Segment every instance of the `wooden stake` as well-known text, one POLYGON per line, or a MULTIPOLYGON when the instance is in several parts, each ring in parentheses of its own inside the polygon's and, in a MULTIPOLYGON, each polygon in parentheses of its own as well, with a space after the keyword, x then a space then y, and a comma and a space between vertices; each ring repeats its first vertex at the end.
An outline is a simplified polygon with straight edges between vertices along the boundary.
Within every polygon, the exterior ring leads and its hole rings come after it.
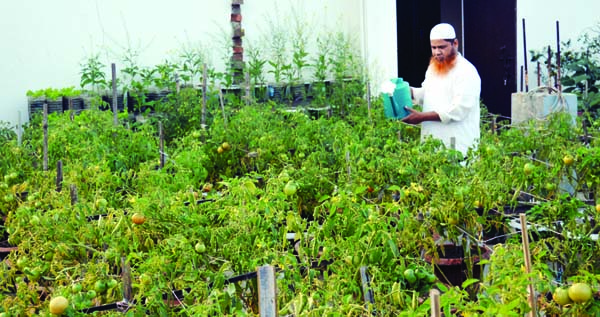
MULTIPOLYGON (((17 141, 19 146, 21 146, 22 142, 22 128, 21 115, 21 111, 18 111, 17 122, 17 141)), ((586 82, 587 84, 587 81, 586 82)))
MULTIPOLYGON (((529 242, 527 228, 526 215, 522 213, 520 215, 521 229, 524 257, 526 272, 529 276, 531 273, 531 260, 529 248, 529 242)), ((528 316, 532 317, 536 316, 536 301, 534 287, 530 276, 529 279, 528 291, 529 293, 528 298, 531 310, 528 316)))
POLYGON ((159 122, 159 141, 160 161, 160 169, 164 168, 165 163, 164 144, 164 132, 162 124, 162 122, 159 122))
POLYGON ((371 118, 371 95, 370 84, 368 80, 366 83, 366 97, 367 101, 368 113, 369 118, 371 118))
POLYGON ((117 95, 116 80, 116 67, 115 63, 111 63, 112 83, 112 97, 113 103, 112 107, 113 113, 113 124, 116 125, 118 124, 118 114, 117 116, 118 109, 117 105, 118 101, 117 95))
POLYGON ((202 92, 202 99, 201 120, 201 126, 203 130, 206 128, 206 118, 207 96, 207 67, 206 62, 204 65, 203 63, 202 92))
POLYGON ((251 98, 250 89, 250 77, 248 72, 246 72, 245 75, 245 93, 246 105, 249 105, 250 103, 251 98))
POLYGON ((440 293, 438 289, 431 289, 430 291, 431 311, 431 317, 441 317, 440 293))
POLYGON ((269 265, 257 267, 258 292, 259 302, 259 316, 264 317, 277 317, 278 313, 276 295, 276 287, 275 272, 274 267, 269 265))
POLYGON ((176 93, 179 94, 180 92, 180 84, 179 75, 177 74, 175 74, 175 79, 176 89, 176 93))
POLYGON ((56 186, 56 192, 60 192, 62 191, 63 175, 63 165, 62 160, 59 160, 57 163, 57 167, 56 186))
POLYGON ((130 303, 132 299, 132 288, 131 271, 129 263, 127 262, 126 257, 121 257, 122 274, 123 288, 123 294, 124 300, 128 303, 130 303))
POLYGON ((48 106, 46 102, 43 105, 43 139, 43 171, 48 171, 48 106))
POLYGON ((77 189, 76 185, 72 184, 70 186, 70 191, 71 205, 75 205, 78 201, 78 196, 77 189))
POLYGON ((351 179, 351 172, 350 159, 350 155, 349 151, 346 151, 346 160, 347 168, 348 180, 350 183, 351 179))
POLYGON ((223 94, 220 85, 219 87, 219 99, 222 112, 223 115, 224 129, 227 130, 227 120, 225 111, 223 94))

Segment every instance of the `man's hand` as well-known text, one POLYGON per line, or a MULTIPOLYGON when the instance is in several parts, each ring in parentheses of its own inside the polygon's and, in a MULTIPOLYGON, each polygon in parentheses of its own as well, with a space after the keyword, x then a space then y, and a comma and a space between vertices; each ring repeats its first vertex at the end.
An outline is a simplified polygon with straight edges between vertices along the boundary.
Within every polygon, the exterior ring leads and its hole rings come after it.
POLYGON ((440 121, 439 115, 435 112, 431 111, 432 112, 420 112, 414 109, 408 107, 404 107, 406 111, 410 112, 409 113, 406 117, 402 119, 402 122, 410 124, 419 124, 423 122, 424 121, 440 121))

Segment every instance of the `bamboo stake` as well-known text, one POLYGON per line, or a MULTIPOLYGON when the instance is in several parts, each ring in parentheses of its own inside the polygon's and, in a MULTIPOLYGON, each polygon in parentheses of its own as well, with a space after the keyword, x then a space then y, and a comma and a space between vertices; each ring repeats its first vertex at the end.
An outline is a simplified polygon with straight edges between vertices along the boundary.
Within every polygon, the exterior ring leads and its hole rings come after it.
POLYGON ((75 184, 71 184, 70 187, 70 191, 71 205, 75 205, 78 201, 78 197, 77 188, 75 184))
POLYGON ((551 75, 552 57, 551 52, 551 48, 552 47, 548 46, 547 53, 548 57, 547 58, 548 63, 547 67, 548 77, 547 82, 547 86, 550 94, 552 85, 551 75))
POLYGON ((368 115, 371 120, 371 93, 370 84, 368 80, 367 79, 366 86, 366 95, 368 111, 368 115))
MULTIPOLYGON (((526 274, 531 275, 531 260, 529 248, 529 241, 527 229, 526 219, 526 215, 523 213, 520 214, 521 232, 525 264, 526 274)), ((529 314, 530 317, 536 316, 536 301, 534 287, 530 276, 528 277, 530 283, 528 286, 528 291, 529 293, 528 298, 531 310, 529 314)))
POLYGON ((162 124, 162 122, 159 122, 159 141, 160 161, 160 169, 164 168, 165 163, 164 144, 164 132, 162 124))
POLYGON ((431 310, 431 317, 441 317, 440 293, 438 289, 432 289, 430 290, 431 310))
POLYGON ((250 91, 250 77, 248 72, 246 72, 245 75, 245 93, 246 105, 249 105, 250 103, 251 98, 250 91))
POLYGON ((48 106, 46 102, 43 105, 43 159, 43 171, 48 171, 48 106))
POLYGON ((115 63, 111 63, 112 83, 112 97, 113 103, 112 107, 113 113, 113 124, 116 125, 118 124, 118 114, 117 116, 118 109, 117 105, 118 101, 117 95, 116 80, 116 67, 115 63))
POLYGON ((21 115, 21 111, 18 111, 17 122, 17 143, 20 147, 22 143, 22 128, 21 115))
POLYGON ((63 165, 62 160, 59 160, 57 163, 57 167, 56 186, 56 192, 60 192, 62 191, 63 175, 63 165))
POLYGON ((202 94, 202 99, 201 120, 201 125, 202 129, 206 129, 206 117, 207 97, 207 67, 206 62, 204 65, 203 63, 202 94))
POLYGON ((227 119, 224 105, 224 101, 223 94, 220 86, 219 88, 219 99, 222 112, 224 125, 224 129, 227 130, 227 119))
POLYGON ((348 181, 351 182, 351 174, 350 157, 350 152, 348 151, 346 151, 346 161, 347 167, 348 181))
POLYGON ((276 295, 276 288, 275 271, 273 266, 267 265, 257 267, 258 294, 259 300, 259 315, 262 317, 277 317, 278 315, 276 295))
POLYGON ((122 274, 123 288, 123 294, 124 300, 126 303, 130 303, 132 299, 132 288, 131 271, 130 266, 126 259, 128 258, 124 257, 121 257, 122 274))

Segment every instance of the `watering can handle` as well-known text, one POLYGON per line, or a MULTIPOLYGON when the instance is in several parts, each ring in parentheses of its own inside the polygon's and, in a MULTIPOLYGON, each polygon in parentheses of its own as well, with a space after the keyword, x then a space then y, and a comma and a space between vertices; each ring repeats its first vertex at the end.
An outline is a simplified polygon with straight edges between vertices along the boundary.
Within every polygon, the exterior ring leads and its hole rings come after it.
POLYGON ((396 104, 393 98, 393 95, 390 94, 389 96, 392 107, 392 109, 395 119, 398 115, 396 111, 396 104))

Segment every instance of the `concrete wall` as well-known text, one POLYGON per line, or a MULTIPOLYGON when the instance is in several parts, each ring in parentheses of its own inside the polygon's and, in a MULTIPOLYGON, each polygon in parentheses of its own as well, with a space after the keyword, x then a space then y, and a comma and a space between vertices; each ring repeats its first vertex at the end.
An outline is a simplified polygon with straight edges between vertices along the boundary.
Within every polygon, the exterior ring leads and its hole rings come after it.
MULTIPOLYGON (((183 47, 201 47, 209 53, 211 62, 218 68, 224 69, 224 56, 230 53, 230 25, 231 1, 197 0, 175 0, 171 1, 143 0, 30 0, 10 1, 0 2, 0 37, 3 49, 0 53, 0 88, 0 121, 8 121, 16 125, 20 114, 21 121, 27 121, 27 91, 48 88, 78 87, 80 80, 80 63, 91 54, 100 53, 109 78, 111 62, 117 63, 117 70, 123 65, 121 60, 128 50, 137 52, 140 66, 152 67, 168 59, 173 59, 183 47)), ((369 58, 368 66, 381 73, 373 77, 393 77, 397 72, 395 56, 395 2, 387 0, 286 0, 247 0, 242 6, 242 25, 246 32, 243 45, 265 46, 272 24, 285 29, 292 27, 294 18, 305 25, 313 40, 317 34, 341 31, 356 39, 358 48, 369 58)))

